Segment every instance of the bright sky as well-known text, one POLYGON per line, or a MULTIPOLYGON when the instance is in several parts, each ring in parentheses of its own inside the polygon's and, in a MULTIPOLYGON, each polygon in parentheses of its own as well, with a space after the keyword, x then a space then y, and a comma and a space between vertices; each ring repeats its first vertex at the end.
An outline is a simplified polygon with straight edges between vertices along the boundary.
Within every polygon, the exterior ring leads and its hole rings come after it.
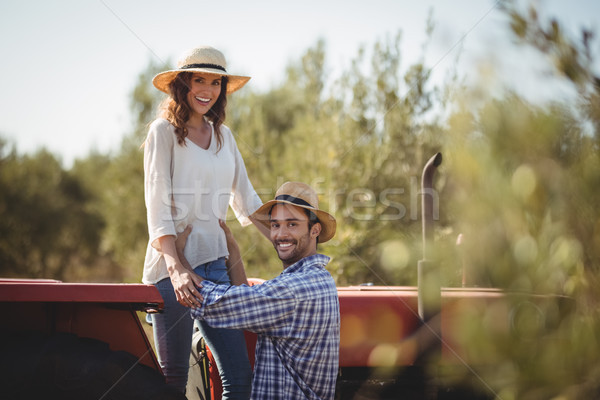
MULTIPOLYGON (((224 0, 217 2, 177 0, 79 0, 27 1, 5 1, 0 4, 0 83, 0 137, 15 143, 20 153, 31 152, 43 147, 60 156, 67 167, 76 157, 85 157, 93 147, 103 152, 118 148, 123 136, 131 131, 129 100, 138 75, 150 61, 175 60, 187 49, 207 43, 221 50, 227 58, 229 72, 253 76, 247 87, 256 90, 266 90, 282 79, 287 64, 297 59, 320 38, 325 39, 328 68, 332 77, 342 68, 347 68, 362 44, 369 48, 377 41, 402 31, 401 47, 404 67, 419 62, 428 12, 432 9, 435 28, 432 42, 426 53, 426 62, 439 77, 454 64, 460 50, 461 74, 475 73, 484 58, 502 66, 506 80, 535 70, 534 58, 524 58, 498 51, 509 41, 504 15, 497 8, 494 0, 305 0, 296 2, 276 0, 224 0)), ((586 26, 598 30, 600 19, 600 2, 593 0, 548 0, 539 2, 570 27, 586 26)), ((532 91, 545 90, 526 82, 519 85, 532 91)))

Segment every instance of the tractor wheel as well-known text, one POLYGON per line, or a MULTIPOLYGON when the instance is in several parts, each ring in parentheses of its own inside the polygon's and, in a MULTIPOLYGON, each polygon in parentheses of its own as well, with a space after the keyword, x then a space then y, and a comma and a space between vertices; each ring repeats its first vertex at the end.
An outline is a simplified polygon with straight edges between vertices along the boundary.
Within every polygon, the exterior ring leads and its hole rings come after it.
POLYGON ((185 400, 186 396, 165 383, 163 375, 150 367, 138 363, 137 358, 131 354, 123 351, 111 351, 107 343, 95 339, 81 338, 73 334, 61 333, 46 335, 36 332, 29 333, 7 334, 0 335, 0 353, 2 357, 0 364, 0 390, 4 398, 19 400, 50 399, 78 400, 92 399, 97 400, 154 399, 185 400))

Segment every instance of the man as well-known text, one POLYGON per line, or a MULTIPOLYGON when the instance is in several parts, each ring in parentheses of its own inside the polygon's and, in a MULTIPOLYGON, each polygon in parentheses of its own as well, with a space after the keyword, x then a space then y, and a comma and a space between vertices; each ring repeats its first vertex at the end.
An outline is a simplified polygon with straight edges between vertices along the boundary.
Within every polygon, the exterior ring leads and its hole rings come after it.
MULTIPOLYGON (((339 363, 339 328, 340 324, 339 303, 335 282, 325 267, 330 258, 317 253, 317 242, 326 242, 334 236, 336 228, 335 218, 318 208, 318 195, 309 185, 296 182, 287 182, 280 187, 276 194, 276 198, 264 204, 252 216, 270 228, 270 239, 283 265, 283 272, 277 277, 255 286, 238 286, 218 285, 204 280, 199 290, 201 306, 191 310, 192 317, 206 321, 211 326, 223 328, 241 328, 257 333, 257 340, 251 398, 259 400, 272 399, 333 399, 339 363)), ((229 228, 225 227, 232 258, 241 259, 229 228)))

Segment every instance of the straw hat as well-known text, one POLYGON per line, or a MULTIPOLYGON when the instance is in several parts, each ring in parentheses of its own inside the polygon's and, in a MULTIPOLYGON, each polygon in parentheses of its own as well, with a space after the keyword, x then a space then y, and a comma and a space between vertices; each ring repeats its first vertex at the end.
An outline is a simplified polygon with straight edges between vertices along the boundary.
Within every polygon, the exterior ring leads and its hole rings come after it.
POLYGON ((156 88, 168 94, 169 92, 169 85, 179 72, 196 72, 213 74, 221 76, 225 76, 228 78, 227 91, 228 94, 235 92, 246 84, 250 79, 250 77, 229 74, 226 70, 226 61, 224 55, 218 50, 209 46, 202 46, 189 51, 182 56, 177 63, 177 69, 162 72, 156 75, 153 79, 153 83, 156 88))
POLYGON ((277 190, 275 199, 269 201, 264 204, 256 211, 251 215, 268 228, 270 228, 270 219, 269 214, 272 207, 276 204, 289 204, 312 211, 317 217, 322 228, 319 238, 319 243, 323 243, 329 240, 335 235, 336 227, 336 221, 334 217, 326 212, 318 209, 318 195, 309 185, 298 182, 286 182, 277 190))

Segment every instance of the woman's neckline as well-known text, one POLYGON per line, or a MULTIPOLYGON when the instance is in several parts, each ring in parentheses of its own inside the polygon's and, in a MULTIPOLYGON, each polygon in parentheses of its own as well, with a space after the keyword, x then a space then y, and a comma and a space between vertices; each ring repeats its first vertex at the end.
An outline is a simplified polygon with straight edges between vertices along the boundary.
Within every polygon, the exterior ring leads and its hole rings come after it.
POLYGON ((208 144, 206 148, 197 143, 188 136, 185 139, 196 147, 203 150, 207 151, 211 149, 213 145, 214 139, 214 129, 213 124, 204 118, 204 122, 208 125, 210 130, 209 135, 209 139, 208 144))

